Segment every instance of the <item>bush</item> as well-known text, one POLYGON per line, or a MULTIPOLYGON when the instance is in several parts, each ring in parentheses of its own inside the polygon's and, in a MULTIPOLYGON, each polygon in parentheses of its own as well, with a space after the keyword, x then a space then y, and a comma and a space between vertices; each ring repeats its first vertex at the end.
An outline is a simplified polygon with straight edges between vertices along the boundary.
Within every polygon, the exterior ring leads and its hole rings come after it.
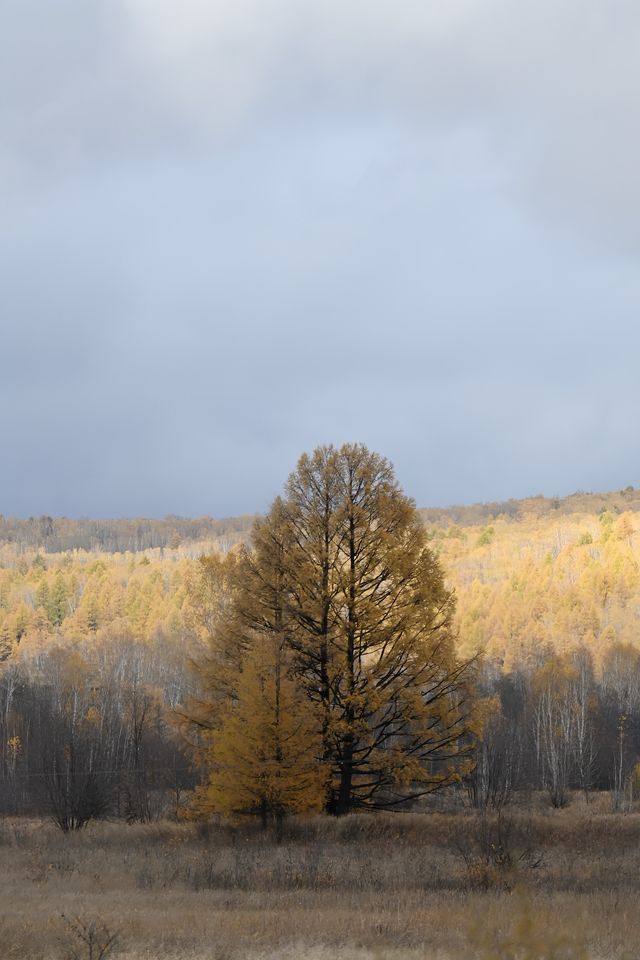
POLYGON ((518 823, 500 813, 493 817, 483 812, 477 819, 475 830, 469 832, 465 840, 456 839, 455 844, 465 863, 468 884, 471 888, 483 890, 498 889, 512 890, 518 878, 523 871, 535 870, 543 865, 543 854, 533 846, 530 825, 518 823))

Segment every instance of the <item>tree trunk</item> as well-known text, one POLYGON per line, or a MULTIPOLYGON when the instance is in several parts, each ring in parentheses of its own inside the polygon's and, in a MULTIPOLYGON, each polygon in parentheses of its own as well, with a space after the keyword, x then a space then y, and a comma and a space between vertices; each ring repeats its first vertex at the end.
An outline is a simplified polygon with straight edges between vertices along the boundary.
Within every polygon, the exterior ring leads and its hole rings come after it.
POLYGON ((349 813, 353 810, 352 791, 353 767, 353 744, 350 738, 344 743, 338 794, 335 806, 335 816, 341 816, 349 813))

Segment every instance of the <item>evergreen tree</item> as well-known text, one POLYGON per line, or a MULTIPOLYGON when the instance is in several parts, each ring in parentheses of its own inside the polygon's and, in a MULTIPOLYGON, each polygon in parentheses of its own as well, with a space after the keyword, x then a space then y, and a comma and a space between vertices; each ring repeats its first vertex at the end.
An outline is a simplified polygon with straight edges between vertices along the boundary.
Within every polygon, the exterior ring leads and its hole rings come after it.
POLYGON ((196 793, 196 808, 202 812, 218 812, 229 815, 258 814, 266 827, 269 816, 274 817, 279 832, 284 816, 288 813, 323 809, 326 791, 326 769, 318 762, 321 751, 320 726, 299 684, 290 673, 284 648, 273 638, 259 640, 245 649, 235 697, 226 701, 220 713, 218 729, 211 736, 211 745, 205 753, 210 772, 205 784, 196 793))
POLYGON ((209 717, 214 744, 225 742, 225 697, 239 700, 239 682, 246 683, 248 651, 256 650, 255 639, 276 641, 289 651, 292 667, 311 705, 317 710, 321 727, 321 762, 331 779, 326 808, 340 815, 358 807, 393 806, 429 792, 458 777, 468 748, 472 716, 467 685, 468 665, 457 660, 454 647, 454 596, 446 587, 438 561, 428 547, 424 528, 413 502, 400 491, 389 462, 360 445, 345 445, 339 450, 327 446, 301 458, 287 485, 285 498, 276 500, 269 514, 255 524, 251 548, 240 561, 233 601, 212 636, 212 662, 219 669, 203 671, 204 685, 211 691, 209 717))
POLYGON ((46 607, 49 618, 51 622, 54 626, 59 626, 63 622, 69 611, 69 592, 63 576, 59 571, 49 592, 48 601, 46 607))

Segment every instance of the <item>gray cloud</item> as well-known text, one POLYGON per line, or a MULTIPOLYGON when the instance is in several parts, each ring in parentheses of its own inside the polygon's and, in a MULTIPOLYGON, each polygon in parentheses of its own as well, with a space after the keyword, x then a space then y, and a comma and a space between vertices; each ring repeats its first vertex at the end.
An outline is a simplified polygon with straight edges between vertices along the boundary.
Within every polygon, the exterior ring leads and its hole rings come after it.
POLYGON ((121 158, 206 141, 218 144, 277 117, 286 126, 310 116, 349 124, 364 117, 386 118, 414 129, 478 124, 507 167, 515 190, 529 192, 537 207, 619 232, 626 242, 635 242, 640 196, 636 173, 640 151, 640 135, 635 100, 640 78, 640 14, 632 0, 546 0, 514 4, 511 0, 461 0, 439 5, 408 2, 399 7, 386 0, 346 5, 330 0, 321 4, 276 0, 237 0, 213 4, 199 0, 183 0, 178 12, 172 0, 120 0, 111 4, 66 0, 54 6, 27 0, 4 4, 2 70, 4 167, 33 167, 45 181, 90 161, 113 165, 121 158))
POLYGON ((640 13, 630 2, 466 0, 446 4, 294 3, 290 0, 182 0, 122 0, 112 3, 67 0, 55 6, 24 0, 0 6, 0 279, 3 301, 0 323, 0 422, 5 457, 0 480, 0 511, 24 514, 221 514, 265 508, 300 452, 322 442, 361 439, 395 460, 402 483, 423 504, 625 485, 637 479, 638 459, 629 443, 639 411, 635 365, 640 278, 637 274, 640 140, 634 102, 640 70, 636 54, 640 13))

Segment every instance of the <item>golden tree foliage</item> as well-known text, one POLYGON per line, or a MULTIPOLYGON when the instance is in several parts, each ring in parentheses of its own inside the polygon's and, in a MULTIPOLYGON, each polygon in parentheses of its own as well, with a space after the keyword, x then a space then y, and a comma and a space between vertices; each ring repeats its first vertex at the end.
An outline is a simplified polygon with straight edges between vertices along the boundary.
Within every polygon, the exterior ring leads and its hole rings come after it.
MULTIPOLYGON (((529 662, 532 666, 546 649, 563 654, 584 643, 593 653, 597 668, 615 641, 639 647, 637 624, 640 617, 640 547, 634 490, 606 497, 586 495, 572 498, 572 512, 537 498, 507 505, 513 515, 478 507, 445 514, 433 525, 434 510, 423 512, 431 524, 428 529, 429 545, 446 571, 448 589, 455 590, 457 605, 452 624, 461 654, 470 656, 480 649, 509 668, 529 662), (477 514, 476 523, 464 520, 477 514)), ((26 552, 11 542, 0 543, 0 659, 11 660, 55 646, 92 645, 106 640, 131 638, 152 645, 168 643, 181 655, 202 653, 232 594, 230 571, 216 569, 241 562, 239 555, 221 552, 227 542, 210 540, 134 553, 110 553, 78 549, 62 553, 44 553, 34 547, 26 552)))
POLYGON ((478 546, 477 528, 461 528, 462 538, 450 538, 445 530, 431 529, 431 540, 455 589, 458 601, 458 626, 463 651, 481 650, 503 662, 506 669, 534 662, 545 649, 565 654, 585 643, 599 664, 614 639, 638 645, 636 624, 640 611, 640 537, 635 532, 631 514, 626 513, 616 522, 610 514, 596 515, 577 514, 555 518, 524 517, 516 521, 496 517, 493 522, 495 532, 489 544, 478 546))
POLYGON ((217 812, 229 815, 260 814, 265 824, 269 814, 278 821, 287 813, 321 810, 325 802, 328 772, 320 763, 322 748, 319 716, 309 703, 299 683, 292 674, 282 644, 273 638, 260 638, 245 648, 234 699, 228 698, 219 709, 217 729, 210 736, 205 761, 210 770, 207 780, 197 791, 194 807, 201 813, 217 812))

